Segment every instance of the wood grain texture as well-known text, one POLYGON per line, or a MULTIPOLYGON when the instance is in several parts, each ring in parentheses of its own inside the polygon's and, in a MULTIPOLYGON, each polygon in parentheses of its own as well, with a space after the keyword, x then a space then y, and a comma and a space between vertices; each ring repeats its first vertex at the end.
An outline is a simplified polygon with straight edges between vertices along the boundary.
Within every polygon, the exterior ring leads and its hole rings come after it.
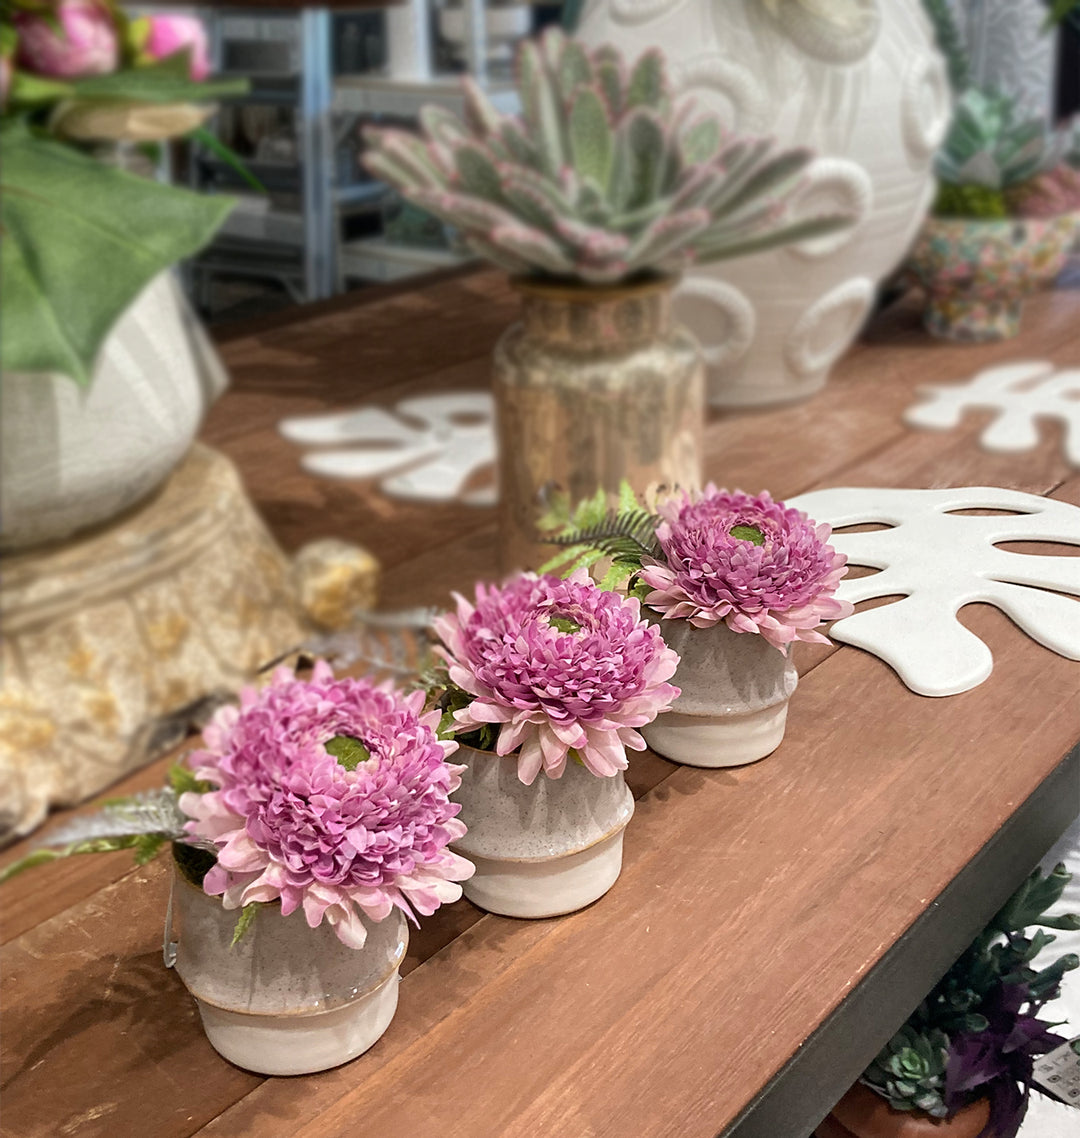
MULTIPOLYGON (((190 999, 159 957, 166 881, 162 865, 136 871, 123 854, 79 859, 14 880, 4 891, 2 967, 4 1022, 0 1068, 4 1136, 258 1135, 310 1138, 380 1132, 470 1138, 712 1137, 733 1118, 1051 770, 1080 734, 1080 667, 1031 642, 998 611, 978 604, 961 615, 996 655, 993 676, 976 690, 940 701, 916 696, 880 661, 851 647, 803 646, 787 739, 769 760, 731 772, 680 768, 646 752, 630 769, 639 811, 627 833, 624 873, 610 894, 587 910, 563 919, 528 922, 482 915, 464 900, 439 912, 411 942, 396 1021, 371 1052, 339 1070, 297 1079, 259 1079, 220 1060, 205 1041, 190 999)), ((492 344, 515 310, 512 297, 497 275, 482 273, 314 311, 306 321, 252 330, 224 347, 236 385, 210 416, 204 437, 230 453, 280 538, 290 548, 328 533, 366 543, 384 563, 387 606, 438 602, 494 568, 494 511, 458 506, 417 507, 389 501, 370 484, 330 483, 303 474, 297 450, 275 433, 280 417, 375 402, 389 406, 404 394, 484 386, 492 344)), ((710 416, 709 471, 720 482, 784 496, 828 485, 936 486, 995 483, 1080 503, 1080 477, 1065 464, 1053 430, 1030 454, 997 457, 978 448, 979 415, 944 433, 910 431, 898 418, 920 383, 958 381, 995 362, 1037 356, 1080 365, 1079 296, 1062 292, 1034 298, 1020 342, 976 347, 941 345, 923 337, 907 304, 883 314, 812 403, 768 412, 710 416)), ((123 791, 159 781, 164 761, 126 781, 123 791)))

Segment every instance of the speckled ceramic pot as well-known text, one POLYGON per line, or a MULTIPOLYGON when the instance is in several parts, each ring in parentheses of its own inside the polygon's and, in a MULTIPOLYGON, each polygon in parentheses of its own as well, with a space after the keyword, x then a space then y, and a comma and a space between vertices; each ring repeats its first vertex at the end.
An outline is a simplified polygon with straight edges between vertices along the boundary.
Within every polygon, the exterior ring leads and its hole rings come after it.
POLYGON ((1077 215, 1068 214, 1055 218, 984 220, 953 218, 931 218, 924 227, 909 260, 908 269, 928 295, 923 319, 928 330, 937 337, 965 341, 986 341, 1013 337, 1019 332, 1023 301, 1029 294, 1056 278, 1077 235, 1077 215))
POLYGON ((328 922, 310 929, 301 909, 283 918, 277 905, 259 910, 251 927, 237 946, 230 945, 239 912, 224 910, 220 898, 210 897, 176 870, 173 907, 180 926, 174 967, 196 1000, 209 1043, 224 1057, 244 1069, 267 1075, 305 1074, 332 1068, 363 1053, 379 1039, 393 1018, 398 998, 398 970, 409 942, 405 918, 397 908, 381 923, 363 918, 368 935, 362 950, 342 945, 328 922))
POLYGON ((453 762, 466 764, 460 787, 451 797, 462 804, 461 817, 469 831, 453 848, 474 863, 477 871, 463 886, 466 898, 487 911, 509 916, 536 918, 567 914, 595 901, 610 889, 621 872, 623 833, 634 811, 634 802, 621 773, 611 777, 598 777, 576 762, 568 762, 562 778, 551 779, 541 772, 529 787, 518 779, 516 756, 501 757, 464 746, 453 756, 453 762))
POLYGON ((743 765, 767 756, 779 746, 783 738, 789 701, 798 681, 791 659, 756 633, 735 633, 722 623, 707 629, 694 628, 687 620, 650 618, 661 630, 666 643, 680 655, 680 662, 672 681, 682 692, 671 709, 640 730, 650 747, 671 760, 688 765, 713 768, 743 765))
POLYGON ((987 1125, 990 1115, 989 1100, 984 1098, 964 1108, 948 1119, 936 1119, 920 1111, 901 1112, 893 1109, 886 1100, 864 1085, 856 1083, 815 1131, 815 1138, 978 1138, 987 1125))

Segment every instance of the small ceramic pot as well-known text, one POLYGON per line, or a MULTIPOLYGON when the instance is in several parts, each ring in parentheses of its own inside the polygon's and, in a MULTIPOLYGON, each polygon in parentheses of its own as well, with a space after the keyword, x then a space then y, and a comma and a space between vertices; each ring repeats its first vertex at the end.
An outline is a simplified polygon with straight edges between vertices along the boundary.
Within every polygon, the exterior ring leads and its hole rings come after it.
POLYGON ((980 1099, 946 1119, 937 1119, 920 1111, 903 1112, 893 1109, 886 1100, 863 1084, 857 1082, 844 1096, 815 1132, 815 1138, 977 1138, 988 1124, 991 1107, 988 1099, 980 1099))
POLYGON ((660 627, 666 643, 680 655, 680 662, 672 681, 682 691, 670 710, 640 730, 651 749, 677 763, 710 768, 738 766, 759 760, 773 752, 783 740, 789 700, 798 682, 792 659, 756 633, 735 633, 724 624, 698 630, 686 620, 649 618, 660 627))
POLYGON ((475 875, 462 884, 466 898, 491 913, 516 917, 537 918, 562 915, 584 907, 605 894, 620 876, 624 831, 634 811, 634 801, 621 772, 611 777, 598 777, 577 762, 569 761, 561 778, 549 779, 542 771, 530 786, 523 785, 517 775, 517 758, 461 747, 452 760, 467 765, 459 788, 451 797, 462 805, 461 817, 469 831, 453 848, 475 864, 475 875))
POLYGON ((1032 292, 1056 278, 1076 237, 1077 222, 1073 213, 1054 218, 983 220, 956 218, 931 218, 925 225, 908 262, 909 270, 928 295, 923 321, 931 333, 942 338, 965 341, 990 341, 1018 335, 1024 299, 1032 292))
POLYGON ((220 898, 208 896, 177 869, 174 886, 174 911, 180 923, 175 969, 196 1000, 209 1043, 226 1059, 247 1070, 268 1075, 307 1074, 335 1067, 365 1052, 383 1035, 397 1007, 399 968, 409 942, 405 918, 397 908, 381 923, 362 918, 368 934, 363 949, 344 946, 327 922, 312 930, 300 909, 283 918, 277 905, 261 908, 239 944, 230 945, 239 911, 224 909, 220 898))

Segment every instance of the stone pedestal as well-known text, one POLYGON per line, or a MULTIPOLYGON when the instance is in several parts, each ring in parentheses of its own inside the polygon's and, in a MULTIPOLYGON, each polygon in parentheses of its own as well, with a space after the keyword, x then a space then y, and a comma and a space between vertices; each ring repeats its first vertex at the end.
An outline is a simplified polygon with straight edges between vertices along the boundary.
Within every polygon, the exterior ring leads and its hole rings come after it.
POLYGON ((309 633, 293 564, 278 547, 248 499, 233 465, 222 455, 196 444, 159 492, 136 509, 101 528, 65 542, 7 556, 0 593, 4 629, 0 671, 0 842, 33 829, 50 807, 77 803, 117 780, 181 738, 194 712, 210 698, 236 691, 267 662, 297 646, 309 633))

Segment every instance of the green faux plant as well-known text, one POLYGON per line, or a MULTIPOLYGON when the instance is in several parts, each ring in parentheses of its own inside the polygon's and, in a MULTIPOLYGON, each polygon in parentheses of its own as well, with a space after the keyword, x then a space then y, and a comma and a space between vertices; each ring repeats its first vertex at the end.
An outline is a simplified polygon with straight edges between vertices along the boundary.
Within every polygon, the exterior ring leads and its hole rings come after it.
POLYGON ((1038 1018, 1043 1005, 1058 995, 1063 974, 1080 966, 1077 956, 1069 953, 1037 971, 1031 963, 1055 938, 1043 929, 1080 930, 1080 915, 1048 916, 1047 911, 1059 901, 1070 876, 1060 863, 1048 876, 1036 869, 1001 908, 864 1072, 861 1080, 899 1111, 922 1111, 936 1118, 947 1118, 976 1097, 990 1097, 994 1134, 1002 1138, 1014 1136, 1025 1111, 1034 1058, 1066 1041, 1051 1030, 1055 1025, 1038 1018))
POLYGON ((512 273, 597 285, 614 283, 652 272, 676 272, 692 260, 704 262, 748 254, 826 234, 852 223, 845 213, 791 217, 791 208, 812 153, 805 149, 781 149, 768 139, 729 135, 713 116, 699 114, 689 102, 676 103, 661 53, 652 49, 629 67, 614 47, 589 50, 552 28, 538 42, 526 41, 519 53, 521 117, 499 114, 476 85, 466 80, 466 122, 441 107, 425 107, 421 117, 424 138, 399 130, 368 129, 366 166, 417 205, 457 229, 472 250, 512 273))
POLYGON ((100 159, 103 152, 117 153, 193 132, 212 109, 207 101, 245 92, 245 81, 208 82, 203 74, 205 41, 173 51, 160 46, 183 24, 189 36, 196 22, 185 17, 154 16, 132 21, 109 0, 1 0, 0 5, 0 227, 0 367, 13 372, 63 373, 82 385, 89 383, 97 353, 116 321, 154 276, 206 245, 233 204, 226 198, 205 196, 137 176, 100 159))

